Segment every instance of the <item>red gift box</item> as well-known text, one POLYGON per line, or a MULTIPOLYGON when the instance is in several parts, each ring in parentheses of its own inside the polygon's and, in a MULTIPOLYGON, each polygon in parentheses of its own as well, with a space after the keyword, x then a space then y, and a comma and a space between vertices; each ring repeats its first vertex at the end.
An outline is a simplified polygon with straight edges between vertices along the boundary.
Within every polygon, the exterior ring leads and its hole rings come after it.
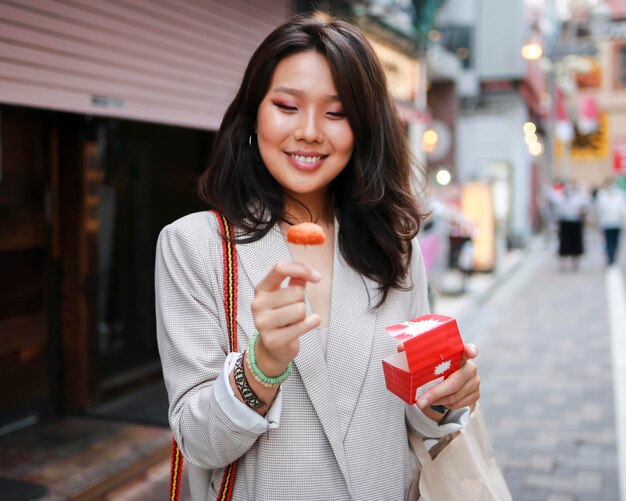
POLYGON ((464 351, 464 345, 460 335, 456 320, 451 317, 440 315, 424 315, 406 322, 386 327, 387 332, 404 345, 404 351, 385 358, 382 360, 387 389, 409 404, 415 404, 418 397, 429 388, 446 378, 460 367, 464 351))

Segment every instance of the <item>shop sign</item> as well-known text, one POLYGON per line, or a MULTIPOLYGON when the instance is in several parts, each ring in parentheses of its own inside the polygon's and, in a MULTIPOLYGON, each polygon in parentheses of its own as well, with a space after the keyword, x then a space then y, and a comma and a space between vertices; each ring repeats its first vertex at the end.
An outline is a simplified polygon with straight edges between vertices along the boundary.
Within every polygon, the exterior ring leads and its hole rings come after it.
POLYGON ((599 39, 621 39, 626 38, 626 21, 616 21, 612 22, 592 23, 591 27, 592 37, 599 39))
POLYGON ((91 102, 94 107, 105 108, 124 108, 124 100, 119 98, 109 96, 99 95, 92 95, 91 102))
POLYGON ((615 173, 626 175, 626 136, 620 137, 613 138, 613 169, 615 173))
POLYGON ((417 89, 418 73, 418 61, 391 47, 378 42, 369 38, 370 43, 374 49, 383 67, 390 92, 395 99, 403 101, 414 101, 417 89))
POLYGON ((586 131, 582 131, 577 128, 571 144, 571 158, 575 160, 592 160, 606 158, 608 157, 608 121, 605 113, 599 113, 598 127, 595 131, 585 134, 586 131))

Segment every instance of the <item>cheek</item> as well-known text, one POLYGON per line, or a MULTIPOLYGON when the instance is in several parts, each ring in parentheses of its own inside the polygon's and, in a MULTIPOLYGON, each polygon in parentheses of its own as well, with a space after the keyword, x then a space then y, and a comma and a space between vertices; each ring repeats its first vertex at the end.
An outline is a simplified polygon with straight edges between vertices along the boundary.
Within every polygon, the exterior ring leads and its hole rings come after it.
POLYGON ((275 164, 279 149, 284 137, 283 130, 284 126, 278 116, 270 110, 259 110, 257 117, 257 142, 259 151, 263 164, 272 172, 275 164))
POLYGON ((354 144, 354 137, 352 131, 349 127, 343 127, 337 131, 335 136, 336 138, 335 143, 337 151, 340 151, 345 154, 351 155, 353 150, 354 144))
POLYGON ((285 134, 287 129, 287 125, 284 117, 270 110, 266 109, 260 111, 257 117, 257 134, 259 138, 259 141, 276 142, 281 140, 285 134))

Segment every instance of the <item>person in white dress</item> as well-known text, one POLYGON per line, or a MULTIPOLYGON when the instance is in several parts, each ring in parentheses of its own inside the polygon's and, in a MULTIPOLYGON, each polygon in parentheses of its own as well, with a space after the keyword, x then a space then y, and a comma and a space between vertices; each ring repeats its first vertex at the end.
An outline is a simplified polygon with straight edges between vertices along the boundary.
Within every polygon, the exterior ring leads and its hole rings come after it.
POLYGON ((561 264, 561 269, 565 269, 566 261, 571 260, 571 269, 578 270, 580 258, 584 253, 584 229, 585 219, 591 208, 591 199, 581 186, 568 181, 561 192, 553 192, 552 200, 558 225, 558 236, 559 242, 558 253, 561 264))

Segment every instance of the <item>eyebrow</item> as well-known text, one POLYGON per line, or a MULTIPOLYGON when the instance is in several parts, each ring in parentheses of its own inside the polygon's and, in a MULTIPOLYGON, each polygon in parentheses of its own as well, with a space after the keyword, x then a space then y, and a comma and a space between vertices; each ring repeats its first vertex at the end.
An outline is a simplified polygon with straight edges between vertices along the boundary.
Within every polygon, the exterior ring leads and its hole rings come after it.
MULTIPOLYGON (((273 89, 272 88, 272 92, 277 92, 284 93, 298 97, 303 97, 304 93, 302 90, 283 86, 280 86, 273 89)), ((327 95, 326 98, 333 101, 340 101, 339 96, 337 95, 327 95)))

